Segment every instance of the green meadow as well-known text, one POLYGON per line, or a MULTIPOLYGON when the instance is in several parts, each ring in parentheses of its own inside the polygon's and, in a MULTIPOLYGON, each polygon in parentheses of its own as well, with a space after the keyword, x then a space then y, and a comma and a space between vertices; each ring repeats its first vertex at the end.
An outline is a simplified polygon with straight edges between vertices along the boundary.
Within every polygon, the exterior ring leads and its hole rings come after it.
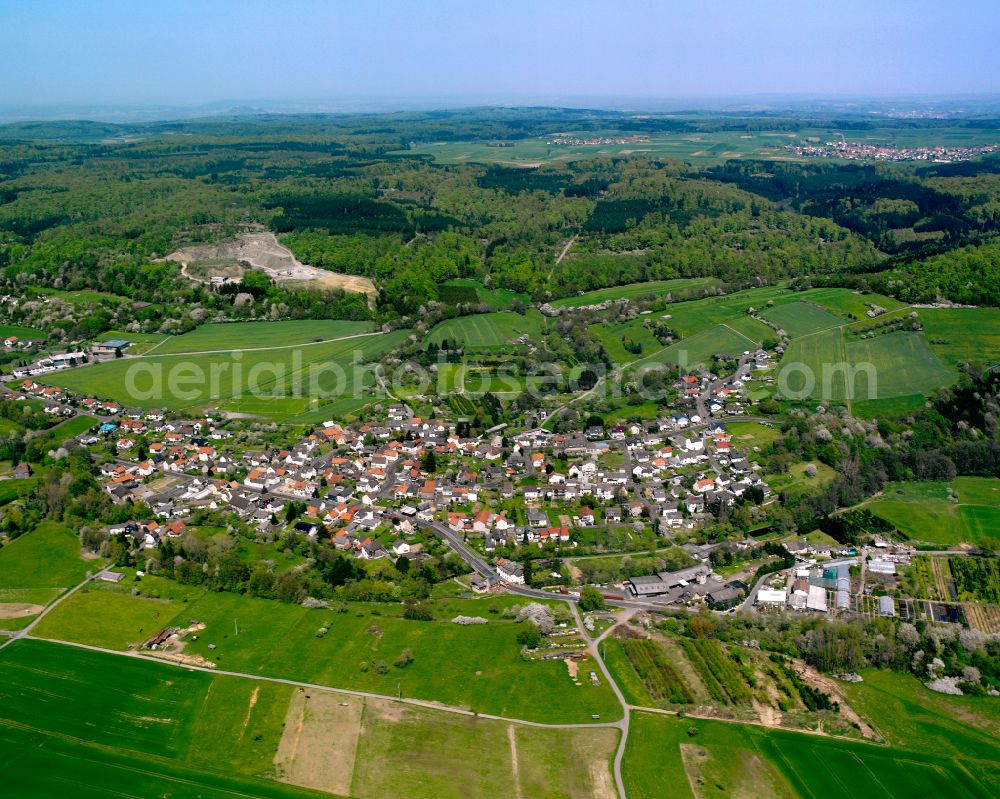
POLYGON ((808 302, 793 302, 775 306, 760 313, 762 317, 784 329, 790 338, 795 338, 842 325, 842 320, 819 307, 808 302))
POLYGON ((0 589, 3 593, 1 601, 46 604, 37 600, 46 592, 49 600, 62 591, 79 583, 85 578, 88 571, 96 571, 104 563, 99 560, 86 560, 80 557, 81 550, 77 534, 67 526, 53 521, 43 521, 33 530, 22 535, 0 548, 0 589), (27 598, 16 598, 23 593, 27 598))
POLYGON ((222 350, 227 351, 273 347, 287 347, 334 340, 370 332, 374 329, 372 323, 363 321, 325 320, 300 320, 302 321, 245 322, 203 325, 186 334, 166 338, 152 353, 157 356, 178 353, 196 353, 222 350))
POLYGON ((526 661, 521 658, 515 623, 494 618, 486 625, 460 626, 446 621, 461 613, 484 616, 490 600, 456 600, 441 610, 441 621, 423 622, 401 619, 399 606, 354 604, 347 613, 318 610, 231 594, 203 593, 199 595, 158 585, 159 601, 115 592, 111 597, 98 597, 99 590, 71 597, 46 616, 35 632, 42 637, 124 649, 171 624, 205 623, 207 628, 185 648, 185 653, 203 656, 226 669, 268 676, 279 676, 323 685, 419 698, 493 714, 550 722, 587 722, 594 713, 609 721, 621 715, 615 697, 607 686, 575 685, 562 661, 526 661), (414 662, 405 669, 391 668, 387 674, 376 673, 379 660, 391 664, 405 648, 413 652, 414 662), (324 626, 329 632, 316 635, 324 626))
POLYGON ((948 484, 937 482, 916 482, 888 483, 881 496, 871 501, 867 506, 871 511, 890 522, 915 541, 937 545, 946 548, 965 542, 974 543, 984 537, 1000 537, 1000 479, 960 477, 948 484), (952 495, 947 491, 950 486, 952 495))
POLYGON ((8 325, 0 324, 0 339, 5 339, 12 336, 22 340, 33 341, 43 340, 47 338, 46 334, 39 330, 32 328, 14 325, 8 325))
POLYGON ((633 369, 647 368, 657 364, 668 364, 691 368, 701 364, 708 364, 714 356, 721 354, 737 356, 747 350, 756 348, 755 342, 724 324, 717 326, 692 335, 632 364, 633 369))
POLYGON ((976 364, 984 368, 1000 364, 1000 308, 935 308, 919 310, 919 318, 932 350, 948 365, 954 367, 966 362, 976 364))
MULTIPOLYGON (((231 345, 224 351, 214 353, 161 355, 159 347, 141 358, 124 358, 53 374, 46 382, 80 393, 112 398, 129 407, 181 409, 210 407, 222 403, 248 403, 247 411, 280 419, 306 411, 312 398, 323 397, 329 400, 363 394, 362 389, 374 382, 369 365, 382 354, 400 345, 409 333, 404 329, 389 333, 313 343, 284 344, 273 350, 239 350, 231 345)), ((198 346, 211 350, 218 341, 204 333, 198 346)), ((286 338, 301 337, 304 328, 286 330, 286 338)), ((342 325, 359 323, 332 323, 344 332, 342 325)), ((249 344, 248 333, 238 343, 249 344)))
POLYGON ((544 325, 544 317, 536 310, 532 310, 523 315, 511 312, 497 312, 459 317, 441 322, 427 334, 426 342, 440 345, 442 341, 449 340, 469 350, 503 348, 511 341, 525 335, 534 340, 540 339, 544 325))
POLYGON ((777 377, 794 395, 802 392, 814 399, 839 401, 848 398, 867 401, 900 398, 908 398, 900 409, 905 410, 916 404, 911 398, 917 394, 926 396, 956 380, 956 373, 940 361, 920 333, 896 332, 845 342, 842 330, 835 328, 807 335, 791 341, 780 363, 777 377))
POLYGON ((659 298, 669 294, 676 298, 687 296, 693 290, 719 284, 716 278, 682 278, 676 279, 635 283, 596 290, 570 297, 555 300, 550 303, 553 307, 571 308, 624 299, 629 300, 644 297, 654 297, 659 298))

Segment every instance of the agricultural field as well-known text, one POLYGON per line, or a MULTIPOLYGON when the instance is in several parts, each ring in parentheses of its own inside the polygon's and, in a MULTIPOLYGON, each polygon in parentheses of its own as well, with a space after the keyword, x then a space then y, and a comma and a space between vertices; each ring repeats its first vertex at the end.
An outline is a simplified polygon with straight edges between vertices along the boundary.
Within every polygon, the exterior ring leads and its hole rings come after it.
MULTIPOLYGON (((124 358, 53 374, 46 382, 86 395, 91 394, 116 400, 129 407, 181 409, 215 407, 220 404, 256 402, 248 404, 256 414, 281 419, 305 412, 311 399, 365 396, 361 389, 375 382, 371 369, 363 366, 402 343, 408 334, 408 330, 397 330, 390 333, 301 345, 284 345, 276 349, 237 351, 231 346, 217 353, 159 355, 159 349, 141 358, 124 358)), ((200 347, 214 347, 218 340, 202 337, 200 347)), ((238 343, 249 343, 244 337, 238 343)), ((302 328, 294 335, 301 337, 302 328)))
POLYGON ((847 398, 866 401, 905 398, 908 408, 913 396, 930 394, 940 387, 954 382, 957 374, 939 361, 920 333, 894 332, 868 339, 845 342, 841 329, 831 329, 792 340, 779 366, 778 375, 779 385, 784 384, 794 398, 803 392, 815 399, 838 401, 847 398))
POLYGON ((70 784, 75 796, 106 796, 109 790, 132 796, 304 797, 321 795, 312 791, 360 799, 463 797, 491 799, 499 786, 511 795, 616 799, 609 763, 618 739, 613 729, 550 730, 476 718, 383 700, 365 699, 270 682, 189 671, 146 659, 125 658, 56 644, 18 641, 0 652, 0 741, 19 754, 0 763, 5 788, 19 795, 63 795, 70 784))
POLYGON ((994 487, 1000 485, 1000 480, 980 478, 957 478, 950 484, 935 482, 888 483, 881 496, 871 501, 867 507, 874 513, 890 522, 915 541, 950 547, 964 542, 975 543, 983 537, 1000 537, 1000 506, 989 501, 995 500, 994 487))
MULTIPOLYGON (((738 158, 774 158, 782 160, 796 160, 795 155, 785 149, 785 145, 805 142, 811 139, 828 141, 835 132, 822 128, 804 128, 796 132, 764 131, 749 133, 738 131, 707 132, 657 133, 642 143, 557 145, 547 143, 547 137, 529 138, 512 141, 446 141, 417 144, 402 152, 408 154, 430 155, 441 164, 478 163, 525 167, 535 167, 548 163, 607 157, 623 157, 632 156, 670 158, 711 164, 738 158)), ((855 134, 854 140, 881 144, 927 146, 927 130, 908 130, 900 128, 876 128, 855 134)), ((992 142, 988 134, 961 128, 939 128, 934 130, 934 142, 955 147, 992 142)), ((602 135, 600 131, 588 131, 579 135, 590 138, 602 135)), ((622 136, 620 131, 607 131, 602 134, 613 138, 622 136)))
MULTIPOLYGON (((450 605, 441 621, 422 622, 399 619, 399 606, 359 605, 351 614, 317 610, 229 594, 205 593, 195 597, 171 589, 173 598, 166 607, 154 600, 117 594, 95 602, 91 594, 71 597, 44 618, 37 631, 38 636, 124 649, 158 631, 155 625, 186 625, 193 620, 206 624, 205 631, 185 648, 185 654, 200 657, 227 669, 392 695, 401 690, 403 695, 510 717, 542 721, 586 722, 594 713, 609 721, 618 717, 620 710, 608 686, 575 685, 561 661, 524 661, 520 656, 515 623, 493 618, 487 625, 461 626, 446 621, 458 614, 450 605), (413 665, 381 675, 376 667, 381 660, 391 664, 405 648, 413 651, 413 665), (115 624, 99 626, 91 622, 95 606, 104 608, 115 624), (316 635, 322 626, 329 632, 316 635)), ((487 600, 466 600, 466 615, 484 614, 487 600)))
POLYGON ((203 325, 184 335, 166 337, 153 353, 157 356, 172 354, 264 349, 271 347, 290 347, 340 339, 372 332, 372 323, 363 321, 323 320, 300 320, 302 321, 246 322, 203 325))
POLYGON ((439 323, 427 335, 426 342, 440 345, 442 341, 447 340, 469 350, 502 348, 510 345, 511 341, 525 335, 536 341, 541 338, 545 320, 538 311, 534 309, 523 315, 511 312, 498 312, 460 317, 439 323))
MULTIPOLYGON (((727 295, 710 297, 669 305, 668 313, 663 316, 669 326, 682 336, 689 336, 722 323, 741 318, 748 317, 748 310, 752 308, 760 312, 772 301, 775 305, 797 302, 802 298, 802 294, 779 286, 772 286, 742 291, 727 295)), ((764 330, 768 336, 773 336, 773 332, 765 325, 750 319, 764 330)))
POLYGON ((689 296, 692 290, 719 284, 715 278, 682 278, 669 280, 653 281, 629 284, 587 292, 576 296, 558 299, 549 303, 555 308, 572 308, 619 300, 629 300, 646 297, 660 298, 666 295, 673 295, 675 299, 689 296))
MULTIPOLYGON (((933 737, 931 745, 907 738, 903 748, 886 748, 859 742, 750 725, 736 725, 723 722, 637 712, 633 714, 623 771, 630 799, 654 799, 663 796, 663 785, 671 785, 671 795, 696 799, 711 797, 750 796, 805 797, 809 799, 841 799, 845 796, 902 799, 930 791, 955 798, 989 797, 996 792, 998 771, 984 760, 996 762, 996 747, 980 729, 964 730, 954 717, 939 725, 933 717, 922 717, 920 723, 938 733, 955 730, 956 736, 951 744, 933 737), (962 752, 963 744, 974 744, 962 752)), ((867 693, 867 682, 852 692, 852 701, 861 704, 856 693, 867 693)), ((884 724, 911 723, 894 715, 884 724)), ((921 691, 920 685, 911 685, 908 690, 921 691)))
POLYGON ((775 306, 760 312, 762 317, 782 328, 792 339, 843 325, 842 320, 825 310, 809 302, 792 302, 775 306))
POLYGON ((931 348, 945 364, 954 367, 967 362, 986 368, 1000 363, 1000 308, 934 308, 919 310, 919 318, 931 348))
MULTIPOLYGON (((847 360, 855 369, 866 363, 873 364, 878 380, 877 388, 873 393, 879 398, 888 398, 918 394, 931 394, 939 388, 955 381, 957 375, 937 358, 922 335, 916 333, 894 332, 869 339, 848 342, 846 346, 847 360)), ((853 397, 866 397, 873 388, 860 377, 855 382, 853 397)))
POLYGON ((807 396, 828 401, 840 401, 846 397, 845 378, 843 370, 832 367, 844 363, 843 333, 838 329, 832 329, 791 341, 779 365, 776 377, 779 386, 793 397, 807 396))
POLYGON ((695 701, 693 693, 678 671, 669 660, 663 647, 655 641, 647 639, 623 639, 620 643, 628 661, 639 677, 653 701, 657 703, 663 702, 667 704, 691 704, 695 701))

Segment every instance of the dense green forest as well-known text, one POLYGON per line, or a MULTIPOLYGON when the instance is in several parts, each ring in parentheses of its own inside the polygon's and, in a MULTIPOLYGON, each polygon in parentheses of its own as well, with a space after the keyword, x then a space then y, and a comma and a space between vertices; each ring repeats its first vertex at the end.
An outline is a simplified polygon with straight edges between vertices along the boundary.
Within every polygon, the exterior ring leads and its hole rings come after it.
MULTIPOLYGON (((964 303, 1000 305, 997 246, 992 241, 1000 224, 1000 159, 923 165, 737 160, 697 165, 642 155, 557 161, 532 167, 443 163, 407 151, 412 143, 449 141, 512 142, 565 130, 627 133, 798 130, 817 121, 724 115, 634 118, 612 112, 553 109, 480 109, 416 114, 225 117, 130 126, 78 122, 28 123, 0 126, 0 269, 7 290, 28 286, 64 291, 95 290, 134 302, 109 305, 89 322, 68 316, 59 322, 67 335, 123 326, 136 320, 163 319, 166 330, 184 330, 205 320, 227 318, 376 318, 384 323, 417 315, 431 303, 450 305, 462 294, 441 285, 451 278, 477 278, 489 287, 524 293, 535 303, 634 281, 711 275, 736 288, 794 278, 820 284, 870 287, 912 302, 942 298, 964 303), (248 273, 241 285, 223 289, 185 279, 176 266, 159 260, 179 246, 229 240, 242 231, 270 229, 303 263, 374 279, 379 293, 373 306, 357 295, 272 285, 264 274, 248 273)), ((864 130, 863 120, 837 120, 842 129, 864 130)), ((935 122, 923 122, 931 137, 935 122)))

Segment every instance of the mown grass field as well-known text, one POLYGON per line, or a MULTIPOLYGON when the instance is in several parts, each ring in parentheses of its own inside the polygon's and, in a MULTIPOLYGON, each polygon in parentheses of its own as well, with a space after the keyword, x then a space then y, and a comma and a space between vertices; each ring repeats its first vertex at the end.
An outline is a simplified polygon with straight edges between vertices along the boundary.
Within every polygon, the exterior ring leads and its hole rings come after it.
POLYGON ((862 378, 855 382, 852 397, 884 399, 919 394, 931 394, 939 388, 954 382, 957 376, 955 372, 943 364, 932 351, 923 336, 918 333, 897 332, 878 336, 872 339, 851 341, 846 344, 847 361, 856 368, 863 364, 873 364, 879 384, 874 391, 862 378))
POLYGON ((425 342, 439 344, 446 339, 468 349, 489 349, 506 347, 510 341, 526 334, 532 339, 538 340, 541 336, 544 325, 544 317, 536 310, 532 310, 523 315, 511 312, 497 312, 460 317, 439 323, 427 335, 425 342))
MULTIPOLYGON (((562 661, 529 662, 520 658, 516 624, 493 618, 487 625, 461 626, 446 621, 420 622, 399 619, 400 607, 352 605, 350 613, 335 613, 228 594, 207 593, 196 595, 170 588, 173 599, 164 604, 123 594, 95 599, 96 591, 71 597, 43 619, 36 632, 39 636, 123 649, 170 624, 206 623, 206 630, 184 650, 218 663, 218 667, 267 676, 281 676, 333 687, 348 688, 425 699, 494 714, 540 721, 587 722, 594 713, 609 721, 621 713, 609 686, 574 685, 562 661), (404 649, 412 650, 415 662, 405 669, 390 668, 388 674, 378 674, 374 667, 380 660, 391 664, 404 649), (318 638, 317 629, 326 626, 329 633, 318 638), (90 620, 103 613, 104 625, 90 620)), ((465 615, 485 615, 490 600, 464 600, 465 615)), ((442 611, 441 619, 451 619, 460 612, 454 602, 442 611)))
POLYGON ((152 354, 157 356, 180 353, 193 353, 301 345, 343 338, 372 331, 373 323, 362 321, 328 320, 298 320, 270 322, 244 322, 203 325, 188 333, 178 336, 166 337, 152 354))
POLYGON ((809 302, 790 302, 762 311, 761 316, 784 329, 790 338, 795 338, 839 326, 844 323, 841 319, 809 302))
POLYGON ((712 285, 718 285, 718 280, 714 278, 680 278, 670 280, 652 281, 629 284, 587 292, 576 296, 558 299, 549 303, 554 307, 565 307, 570 308, 598 304, 604 302, 624 299, 628 300, 644 297, 653 297, 660 298, 670 294, 676 299, 689 295, 690 291, 712 285))
POLYGON ((877 515, 887 520, 916 541, 948 547, 964 542, 975 543, 983 537, 1000 537, 1000 479, 964 477, 955 479, 950 485, 955 498, 950 498, 948 492, 949 484, 938 482, 919 482, 889 483, 884 490, 883 495, 869 503, 868 508, 877 515))
MULTIPOLYGON (((779 286, 772 286, 763 288, 746 290, 727 295, 710 297, 670 305, 664 318, 669 326, 682 336, 689 336, 724 322, 748 316, 748 310, 752 308, 758 311, 764 310, 770 300, 776 304, 795 302, 801 299, 801 294, 779 286)), ((764 325, 757 323, 771 335, 772 331, 764 325)))
POLYGON ((919 309, 919 318, 931 347, 944 363, 954 367, 966 362, 986 368, 1000 363, 1000 308, 974 308, 940 309, 919 309))
MULTIPOLYGON (((111 398, 128 407, 180 409, 215 407, 222 403, 248 403, 254 413, 279 419, 304 412, 313 398, 323 398, 328 402, 345 397, 362 398, 365 388, 375 381, 368 365, 382 354, 400 345, 409 333, 405 329, 388 333, 300 346, 286 345, 274 350, 234 351, 230 348, 217 353, 159 355, 157 350, 141 358, 116 360, 52 374, 47 382, 79 393, 111 398)), ((212 341, 203 341, 200 346, 213 347, 212 341)))

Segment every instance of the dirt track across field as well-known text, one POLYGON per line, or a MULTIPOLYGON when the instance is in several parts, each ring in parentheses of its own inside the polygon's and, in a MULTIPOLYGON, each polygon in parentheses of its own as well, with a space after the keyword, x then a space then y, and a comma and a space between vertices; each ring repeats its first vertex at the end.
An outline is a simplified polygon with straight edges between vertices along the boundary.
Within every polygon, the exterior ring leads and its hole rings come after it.
POLYGON ((169 254, 163 260, 181 263, 183 274, 193 280, 200 280, 187 273, 187 265, 199 262, 226 262, 245 263, 268 274, 274 280, 281 283, 308 282, 322 288, 337 289, 375 296, 376 290, 371 280, 365 277, 341 274, 300 263, 288 248, 278 242, 272 232, 250 232, 242 234, 234 241, 186 247, 169 254))

